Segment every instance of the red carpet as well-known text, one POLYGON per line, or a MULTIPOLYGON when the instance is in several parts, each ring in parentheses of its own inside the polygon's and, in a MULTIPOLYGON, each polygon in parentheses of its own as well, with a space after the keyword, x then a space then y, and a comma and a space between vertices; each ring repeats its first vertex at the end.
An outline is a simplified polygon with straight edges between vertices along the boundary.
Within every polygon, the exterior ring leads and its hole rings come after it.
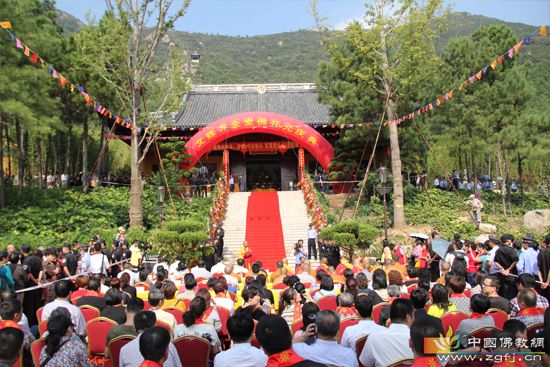
POLYGON ((263 269, 268 269, 272 272, 275 268, 275 263, 286 256, 284 244, 284 240, 280 215, 278 197, 277 192, 252 192, 248 199, 246 233, 246 239, 253 252, 254 257, 256 261, 261 260, 263 264, 263 269))

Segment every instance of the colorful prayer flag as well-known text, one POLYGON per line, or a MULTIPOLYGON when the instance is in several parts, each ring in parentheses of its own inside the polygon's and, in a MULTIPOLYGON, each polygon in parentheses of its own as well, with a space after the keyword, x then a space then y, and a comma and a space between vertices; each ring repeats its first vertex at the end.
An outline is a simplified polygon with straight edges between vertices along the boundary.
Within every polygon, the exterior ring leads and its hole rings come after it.
POLYGON ((503 55, 501 55, 497 60, 498 63, 502 63, 504 59, 505 56, 503 55))
POLYGON ((475 75, 472 76, 468 79, 471 84, 472 82, 472 85, 475 81, 475 75))
POLYGON ((60 86, 63 87, 66 85, 67 81, 67 79, 60 75, 59 78, 60 81, 59 82, 60 86))
POLYGON ((516 54, 517 54, 523 43, 523 41, 522 41, 518 43, 514 46, 514 50, 516 54))
POLYGON ((477 79, 479 79, 479 81, 482 77, 482 70, 480 70, 476 75, 477 79))
POLYGON ((23 46, 21 42, 17 37, 16 40, 16 48, 21 49, 23 48, 23 46))
POLYGON ((59 74, 58 73, 54 68, 52 72, 52 77, 54 78, 58 78, 59 74))
POLYGON ((30 61, 35 64, 37 63, 38 59, 38 55, 35 53, 34 52, 30 58, 30 61))
POLYGON ((485 66, 483 69, 483 74, 486 74, 489 66, 485 66))
POLYGON ((547 27, 548 26, 545 25, 541 26, 539 33, 541 36, 546 37, 547 35, 547 27))
POLYGON ((24 52, 23 52, 25 56, 29 57, 30 55, 30 50, 25 44, 24 48, 24 52))
POLYGON ((11 29, 12 27, 11 22, 7 21, 2 21, 4 22, 0 22, 0 27, 6 29, 11 29))
POLYGON ((511 48, 508 52, 508 56, 511 60, 514 56, 514 48, 511 48))
POLYGON ((14 32, 8 31, 8 33, 10 37, 10 38, 12 41, 16 40, 16 38, 14 34, 12 33, 14 32))
POLYGON ((497 60, 495 60, 491 63, 491 67, 493 70, 496 69, 497 65, 497 60))

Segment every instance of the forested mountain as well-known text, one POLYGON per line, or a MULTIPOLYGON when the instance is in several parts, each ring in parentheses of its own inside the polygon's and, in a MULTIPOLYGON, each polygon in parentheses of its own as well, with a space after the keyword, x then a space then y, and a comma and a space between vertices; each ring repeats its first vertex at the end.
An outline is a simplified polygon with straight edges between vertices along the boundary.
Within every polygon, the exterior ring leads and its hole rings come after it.
MULTIPOLYGON (((319 61, 328 59, 328 55, 324 52, 317 32, 301 30, 299 31, 249 37, 239 37, 174 31, 164 38, 157 53, 159 65, 163 64, 168 54, 168 47, 178 47, 188 54, 195 53, 200 54, 200 63, 194 79, 196 83, 214 84, 227 83, 266 83, 289 82, 315 82, 319 61)), ((454 13, 449 16, 447 29, 441 36, 436 46, 439 51, 451 38, 470 34, 480 26, 497 22, 507 24, 520 38, 534 31, 536 27, 519 23, 511 23, 492 18, 464 13, 454 13)), ((544 72, 550 71, 549 50, 550 39, 537 38, 535 43, 524 51, 535 64, 533 78, 543 81, 544 72)), ((83 23, 61 11, 59 22, 67 33, 81 29, 83 23)), ((488 55, 488 61, 496 55, 488 55)))

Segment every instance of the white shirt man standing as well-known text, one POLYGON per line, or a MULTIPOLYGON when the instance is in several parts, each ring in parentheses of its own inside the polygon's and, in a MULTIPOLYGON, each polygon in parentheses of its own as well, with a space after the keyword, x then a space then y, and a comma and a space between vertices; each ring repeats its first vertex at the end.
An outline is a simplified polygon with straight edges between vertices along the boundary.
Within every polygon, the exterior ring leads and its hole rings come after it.
POLYGON ((227 326, 231 340, 233 341, 233 347, 216 355, 214 362, 214 367, 266 367, 268 358, 262 350, 252 346, 251 341, 254 328, 254 323, 251 317, 243 313, 232 316, 228 319, 227 326))
POLYGON ((109 261, 106 255, 101 252, 101 243, 94 243, 94 254, 90 256, 90 260, 89 271, 93 274, 98 274, 107 275, 107 272, 110 266, 109 261))
POLYGON ((359 359, 364 366, 369 367, 381 367, 389 365, 401 359, 413 359, 413 353, 409 344, 410 336, 410 327, 414 320, 414 308, 411 300, 398 298, 391 304, 390 313, 391 326, 385 330, 374 333, 369 336, 361 353, 359 359))

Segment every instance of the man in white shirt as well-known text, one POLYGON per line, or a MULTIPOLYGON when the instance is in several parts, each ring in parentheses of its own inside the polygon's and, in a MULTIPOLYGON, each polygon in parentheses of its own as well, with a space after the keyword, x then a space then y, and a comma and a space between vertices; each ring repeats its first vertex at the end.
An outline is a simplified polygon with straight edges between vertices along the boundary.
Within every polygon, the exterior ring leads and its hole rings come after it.
POLYGON ((254 329, 254 323, 251 317, 244 313, 240 313, 233 316, 228 319, 227 326, 231 340, 233 341, 233 347, 216 355, 214 362, 214 367, 265 367, 267 363, 268 358, 262 350, 251 345, 251 340, 254 329))
POLYGON ((235 288, 236 290, 238 287, 238 278, 232 275, 234 270, 234 269, 233 265, 229 264, 231 265, 226 265, 224 269, 224 277, 226 280, 227 284, 235 288))
POLYGON ((218 280, 213 284, 212 289, 215 294, 212 299, 215 305, 219 307, 222 307, 226 309, 230 312, 230 315, 233 315, 234 309, 234 303, 230 297, 227 293, 227 284, 221 280, 218 280))
POLYGON ((390 327, 384 330, 370 334, 360 355, 359 359, 365 367, 383 367, 391 364, 401 359, 413 359, 413 353, 409 343, 410 337, 410 327, 414 320, 414 308, 411 300, 398 298, 392 302, 390 309, 390 317, 391 323, 390 327))
POLYGON ((55 300, 45 305, 42 312, 42 321, 47 320, 50 316, 53 310, 62 307, 67 309, 71 316, 71 320, 74 326, 74 332, 80 336, 86 336, 86 322, 80 308, 70 303, 70 298, 71 284, 66 280, 60 280, 54 284, 54 291, 56 296, 55 300))
POLYGON ((341 342, 342 346, 350 348, 355 351, 356 349, 356 343, 361 337, 370 335, 372 333, 379 331, 385 331, 386 329, 371 320, 371 316, 373 305, 372 299, 366 295, 358 295, 355 300, 355 307, 361 317, 361 321, 356 325, 347 327, 342 336, 341 342))
POLYGON ((150 306, 150 310, 154 312, 157 320, 169 325, 172 331, 171 333, 172 337, 174 334, 174 330, 177 324, 175 317, 171 314, 163 310, 162 311, 162 307, 164 302, 164 294, 158 289, 151 289, 148 295, 148 299, 150 306))
POLYGON ((302 283, 308 283, 311 285, 316 284, 316 278, 314 277, 310 274, 311 268, 310 261, 303 263, 302 268, 302 272, 298 274, 296 274, 302 283))
MULTIPOLYGON (((124 346, 120 351, 119 366, 122 367, 134 367, 139 366, 143 363, 144 359, 139 349, 139 343, 141 334, 147 329, 155 325, 156 321, 155 313, 150 311, 139 311, 134 317, 134 326, 139 335, 136 338, 124 346)), ((163 367, 182 367, 177 351, 174 345, 170 342, 168 349, 167 357, 163 364, 163 367)))
POLYGON ((89 269, 90 273, 94 274, 98 274, 107 275, 107 271, 110 267, 108 259, 106 255, 101 252, 101 243, 95 243, 93 248, 94 252, 90 258, 90 264, 89 269))
POLYGON ((309 228, 307 233, 308 237, 308 259, 312 259, 311 258, 313 255, 316 261, 317 259, 317 248, 316 244, 317 236, 318 235, 316 230, 315 229, 311 223, 309 226, 309 228))
POLYGON ((303 358, 316 362, 329 365, 351 367, 359 367, 356 355, 353 350, 338 344, 336 340, 340 325, 340 318, 336 312, 328 310, 318 312, 315 323, 317 332, 315 341, 311 344, 303 343, 297 343, 293 345, 294 352, 303 358))
POLYGON ((240 275, 238 276, 244 277, 248 274, 249 270, 245 267, 243 266, 244 264, 244 260, 242 259, 237 259, 237 264, 238 265, 234 266, 234 273, 240 275))
POLYGON ((224 263, 223 258, 220 258, 218 262, 214 265, 212 267, 210 271, 212 274, 216 274, 218 273, 223 274, 225 269, 226 264, 224 263))
POLYGON ((195 277, 196 278, 205 278, 207 279, 211 277, 211 273, 205 268, 206 264, 204 260, 200 259, 197 263, 197 266, 192 268, 191 272, 195 277))
POLYGON ((495 274, 500 273, 500 271, 499 267, 495 264, 494 263, 495 256, 497 251, 498 251, 500 242, 497 238, 491 235, 490 234, 488 242, 491 249, 488 253, 486 266, 489 271, 489 274, 495 274))

